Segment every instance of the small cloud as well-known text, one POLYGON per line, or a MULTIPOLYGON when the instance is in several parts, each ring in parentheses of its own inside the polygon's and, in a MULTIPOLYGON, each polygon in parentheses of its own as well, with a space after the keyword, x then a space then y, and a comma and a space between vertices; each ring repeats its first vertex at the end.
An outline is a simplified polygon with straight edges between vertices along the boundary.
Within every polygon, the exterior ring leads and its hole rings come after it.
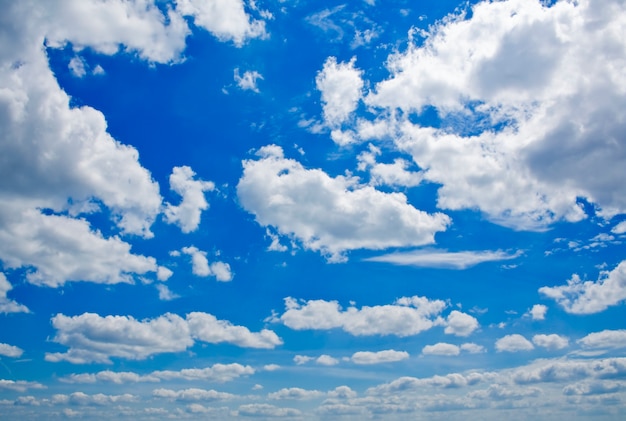
POLYGON ((511 335, 507 335, 497 340, 495 345, 497 352, 510 352, 529 351, 534 349, 534 345, 523 336, 518 334, 513 334, 511 335))
POLYGON ((258 90, 257 82, 259 79, 263 80, 263 76, 256 71, 245 71, 241 77, 238 67, 234 69, 234 79, 240 89, 245 90, 252 90, 253 92, 260 93, 259 88, 258 90))
POLYGON ((398 253, 393 253, 366 259, 366 261, 383 262, 391 263, 397 265, 401 265, 421 267, 427 267, 462 270, 484 262, 508 260, 516 258, 521 255, 521 251, 511 254, 500 251, 477 251, 449 252, 445 250, 422 250, 417 251, 398 253))
POLYGON ((545 320, 545 316, 548 310, 547 306, 539 304, 535 304, 528 312, 527 315, 529 315, 532 319, 533 320, 545 320))
POLYGON ((166 285, 162 284, 157 284, 156 287, 159 293, 159 299, 163 301, 170 301, 180 297, 180 296, 172 292, 166 285))
POLYGON ((76 77, 80 78, 84 77, 87 73, 87 65, 85 61, 80 56, 75 56, 69 61, 68 67, 72 74, 76 77))

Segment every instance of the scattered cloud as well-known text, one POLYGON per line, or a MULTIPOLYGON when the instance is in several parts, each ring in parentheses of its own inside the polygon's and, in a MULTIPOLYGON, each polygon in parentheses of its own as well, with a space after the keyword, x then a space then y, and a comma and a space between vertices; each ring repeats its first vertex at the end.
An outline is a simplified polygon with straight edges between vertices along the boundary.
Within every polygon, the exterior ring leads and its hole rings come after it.
POLYGON ((603 331, 591 333, 580 339, 577 342, 585 348, 600 349, 609 349, 626 348, 626 330, 603 330, 603 331))
POLYGON ((424 297, 413 296, 400 298, 390 305, 357 307, 351 306, 343 310, 337 301, 311 300, 301 302, 290 297, 285 299, 286 310, 282 315, 272 317, 269 321, 280 322, 294 330, 325 330, 339 328, 355 336, 384 335, 392 335, 403 337, 415 335, 443 322, 437 318, 446 307, 446 302, 439 300, 430 300, 424 297))
POLYGON ((52 317, 52 325, 58 331, 52 341, 70 347, 66 353, 47 353, 45 359, 51 362, 67 361, 76 364, 83 364, 92 362, 111 363, 110 357, 115 357, 134 360, 141 360, 153 355, 162 353, 181 352, 192 346, 196 340, 209 343, 228 343, 242 347, 259 348, 273 348, 278 345, 282 344, 282 340, 272 331, 265 329, 257 333, 252 332, 245 327, 234 325, 227 321, 219 320, 209 313, 191 312, 184 318, 170 313, 151 319, 141 321, 129 316, 108 316, 104 317, 91 313, 70 317, 60 314, 52 317))
POLYGON ((209 401, 217 401, 230 400, 236 397, 235 395, 229 393, 214 391, 216 390, 208 390, 196 388, 192 388, 181 390, 174 390, 161 388, 153 390, 152 396, 156 398, 162 398, 175 401, 182 402, 209 401))
POLYGON ((23 353, 23 350, 19 347, 3 343, 0 343, 0 355, 8 357, 17 358, 21 357, 23 353))
POLYGON ((201 212, 208 209, 209 205, 205 197, 205 192, 215 190, 214 183, 209 181, 195 180, 195 173, 189 166, 182 166, 180 167, 174 167, 169 179, 171 190, 175 192, 182 197, 181 203, 176 206, 169 203, 165 204, 164 212, 165 220, 171 224, 177 224, 181 229, 183 233, 189 233, 195 231, 200 224, 201 218, 201 212))
POLYGON ((405 351, 398 351, 390 349, 376 352, 363 351, 355 352, 350 358, 353 363, 361 365, 368 365, 401 361, 409 358, 409 353, 405 351))
POLYGON ((547 306, 539 304, 535 304, 528 312, 527 314, 533 319, 531 320, 545 320, 545 316, 548 310, 547 306))
POLYGON ((544 334, 538 334, 533 336, 532 341, 535 345, 545 348, 549 350, 559 350, 568 347, 569 343, 569 339, 561 335, 553 334, 548 335, 544 334))
POLYGON ((394 264, 421 267, 429 267, 462 270, 476 265, 485 262, 509 260, 519 257, 520 253, 511 254, 501 251, 479 251, 450 252, 443 250, 419 250, 408 252, 397 252, 369 258, 364 260, 378 262, 385 262, 394 264))
POLYGON ((234 73, 234 79, 240 89, 245 90, 250 90, 254 92, 259 93, 260 92, 257 85, 258 79, 263 80, 263 76, 256 71, 245 71, 241 76, 238 68, 235 68, 234 73))
POLYGON ((209 264, 207 257, 206 258, 207 253, 198 249, 197 247, 193 246, 181 248, 182 253, 191 256, 192 262, 192 273, 197 276, 202 277, 214 276, 218 281, 225 282, 232 281, 233 275, 229 264, 219 261, 214 262, 209 264))
POLYGON ((460 348, 459 346, 447 343, 439 343, 432 345, 427 345, 423 347, 422 352, 423 355, 433 355, 452 356, 456 356, 460 354, 460 348))
POLYGON ((269 400, 304 400, 315 399, 326 395, 322 392, 317 390, 308 390, 300 388, 295 387, 293 388, 283 388, 276 392, 270 393, 268 395, 269 400))
MULTIPOLYGON (((534 347, 531 342, 527 340, 524 336, 517 334, 510 334, 512 335, 507 335, 497 340, 495 344, 495 347, 498 352, 510 352, 529 351, 535 348, 534 347)), ((543 342, 542 339, 538 341, 543 342)))
POLYGON ((452 334, 456 336, 466 337, 472 334, 479 326, 477 319, 470 315, 456 310, 451 311, 446 320, 444 333, 448 334, 452 334))
POLYGON ((551 287, 544 286, 539 289, 540 293, 547 297, 555 300, 566 312, 574 314, 591 314, 600 312, 605 310, 610 306, 618 305, 626 299, 626 261, 622 261, 612 271, 601 271, 597 281, 584 281, 575 273, 571 279, 567 281, 567 285, 551 287))

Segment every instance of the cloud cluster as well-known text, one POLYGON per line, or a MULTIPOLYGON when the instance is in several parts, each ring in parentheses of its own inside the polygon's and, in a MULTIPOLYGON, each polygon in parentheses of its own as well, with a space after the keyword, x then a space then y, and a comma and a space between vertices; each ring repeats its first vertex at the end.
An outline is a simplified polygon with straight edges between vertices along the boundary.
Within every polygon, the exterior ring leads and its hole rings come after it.
POLYGON ((218 281, 225 282, 232 281, 233 275, 229 264, 224 262, 218 261, 210 263, 209 262, 206 256, 206 252, 199 250, 196 246, 182 247, 182 253, 190 256, 192 261, 192 273, 197 276, 202 277, 214 276, 218 281))
POLYGON ((422 42, 411 40, 407 51, 390 54, 387 65, 392 76, 376 84, 363 101, 379 118, 355 124, 356 138, 363 140, 393 138, 398 149, 410 154, 422 172, 424 181, 438 183, 438 206, 443 209, 480 209, 494 222, 520 229, 542 229, 556 220, 578 221, 586 216, 578 201, 581 197, 597 205, 605 217, 626 212, 626 196, 620 170, 624 157, 624 117, 626 84, 618 69, 625 67, 624 39, 620 34, 621 7, 619 3, 593 0, 547 4, 537 1, 509 0, 498 2, 481 2, 473 6, 471 15, 452 15, 421 34, 422 42), (435 109, 440 123, 432 127, 413 123, 407 116, 421 114, 427 109, 435 109), (380 127, 375 135, 372 127, 380 127))
POLYGON ((549 287, 545 286, 540 288, 539 292, 545 296, 555 300, 566 312, 574 314, 591 314, 603 311, 610 306, 618 305, 626 299, 626 260, 621 262, 612 271, 602 271, 597 281, 584 281, 576 274, 564 285, 549 287))
POLYGON ((104 317, 91 313, 71 317, 59 314, 52 318, 52 325, 58 331, 53 339, 57 343, 70 347, 66 353, 47 353, 45 359, 52 362, 66 361, 77 364, 93 362, 104 363, 111 363, 110 357, 138 360, 160 353, 181 352, 192 346, 197 341, 209 343, 229 343, 240 347, 261 348, 273 348, 278 345, 282 344, 282 340, 272 331, 264 329, 259 332, 252 332, 243 326, 238 326, 207 313, 191 312, 184 318, 170 313, 151 319, 139 321, 130 316, 108 316, 104 317))
POLYGON ((344 176, 331 177, 320 169, 306 169, 298 162, 284 157, 282 148, 275 145, 262 147, 257 154, 260 159, 243 161, 244 172, 237 186, 238 197, 243 207, 254 215, 259 225, 276 227, 280 234, 296 237, 307 249, 323 252, 333 260, 343 260, 342 252, 357 249, 382 249, 390 247, 417 246, 434 242, 434 233, 445 230, 450 223, 450 219, 442 213, 429 214, 415 208, 408 203, 405 195, 401 193, 384 193, 369 186, 360 186, 355 178, 344 176))
POLYGON ((358 308, 353 305, 343 310, 337 301, 314 300, 304 301, 299 301, 290 297, 285 299, 285 311, 281 316, 276 315, 269 319, 274 322, 279 322, 295 330, 318 330, 341 329, 354 336, 384 335, 393 335, 401 337, 416 335, 431 328, 436 325, 445 325, 445 333, 460 336, 467 336, 479 327, 477 320, 472 316, 453 310, 445 321, 440 315, 448 305, 442 300, 430 300, 425 297, 414 296, 400 298, 390 305, 365 306, 358 308))

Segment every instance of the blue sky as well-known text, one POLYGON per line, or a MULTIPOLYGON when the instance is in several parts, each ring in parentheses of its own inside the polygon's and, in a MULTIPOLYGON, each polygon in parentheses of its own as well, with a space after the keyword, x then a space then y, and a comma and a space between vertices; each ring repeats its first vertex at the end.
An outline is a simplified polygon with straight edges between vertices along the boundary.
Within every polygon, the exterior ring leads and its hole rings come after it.
POLYGON ((623 419, 626 415, 626 183, 626 13, 622 0, 456 2, 257 0, 58 0, 2 2, 0 34, 0 419, 339 419, 623 419))

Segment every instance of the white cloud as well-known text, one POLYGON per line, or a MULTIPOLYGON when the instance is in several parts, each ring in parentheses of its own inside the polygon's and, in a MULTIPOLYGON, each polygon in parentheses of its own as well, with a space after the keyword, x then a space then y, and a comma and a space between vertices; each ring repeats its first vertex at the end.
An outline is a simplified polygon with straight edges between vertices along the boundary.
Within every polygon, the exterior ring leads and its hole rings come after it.
POLYGON ((532 320, 545 320, 545 316, 548 310, 547 306, 539 304, 535 304, 529 311, 528 314, 531 316, 532 320))
POLYGON ((74 56, 69 62, 68 67, 74 76, 80 78, 84 77, 87 73, 86 65, 87 65, 83 58, 78 56, 74 56))
POLYGON ((276 392, 270 393, 268 394, 268 398, 272 400, 306 400, 319 398, 325 395, 323 392, 316 390, 308 390, 300 388, 295 387, 291 388, 283 388, 276 392))
POLYGON ((251 366, 238 364, 239 363, 223 364, 217 363, 210 367, 200 369, 196 368, 190 369, 184 369, 177 371, 166 370, 164 371, 154 371, 149 375, 165 380, 186 380, 190 381, 194 380, 209 381, 222 383, 231 381, 240 377, 254 374, 255 370, 251 366))
POLYGON ((232 394, 213 390, 208 390, 196 388, 191 388, 177 391, 169 389, 160 388, 152 391, 152 396, 156 398, 162 398, 182 402, 207 401, 219 401, 234 399, 236 396, 232 394))
POLYGON ((12 285, 8 281, 4 273, 0 272, 0 313, 11 313, 24 312, 28 313, 29 309, 25 306, 16 302, 7 297, 8 291, 12 290, 12 285))
POLYGON ((207 30, 220 40, 225 41, 232 41, 235 45, 240 46, 250 39, 257 38, 263 38, 267 36, 265 29, 265 22, 261 20, 257 20, 253 19, 246 13, 243 0, 177 0, 177 5, 176 10, 186 16, 193 16, 195 25, 203 28, 207 30))
POLYGON ((603 331, 591 333, 577 341, 579 343, 586 348, 598 348, 603 349, 626 348, 626 330, 603 330, 603 331))
POLYGON ((295 356, 294 356, 293 360, 297 365, 301 365, 306 363, 314 359, 313 357, 301 355, 297 355, 295 356))
POLYGON ((202 277, 215 276, 218 281, 227 282, 232 280, 233 275, 229 264, 220 261, 214 262, 210 264, 206 256, 206 252, 200 250, 194 246, 186 247, 181 249, 182 253, 189 255, 192 259, 192 272, 194 275, 202 277))
POLYGON ((356 58, 347 63, 337 63, 336 57, 329 57, 324 64, 323 68, 318 74, 316 78, 317 89, 321 92, 324 119, 327 125, 332 128, 337 128, 347 121, 352 113, 356 110, 358 103, 362 96, 363 82, 361 77, 362 72, 354 67, 356 58))
POLYGON ((626 212, 626 189, 620 169, 625 157, 623 142, 626 82, 619 71, 626 63, 624 52, 625 41, 620 32, 622 6, 620 2, 588 0, 547 4, 537 1, 509 0, 496 2, 481 2, 475 5, 469 18, 453 16, 431 27, 426 37, 405 51, 390 55, 387 66, 392 76, 377 85, 364 101, 394 128, 389 131, 400 150, 410 153, 428 181, 441 184, 438 194, 438 206, 443 209, 479 209, 495 222, 520 229, 542 229, 556 220, 578 221, 586 216, 577 200, 582 197, 598 205, 605 216, 626 212), (427 107, 434 107, 442 121, 442 130, 411 123, 394 111, 400 107, 404 115, 422 112, 427 107), (541 69, 537 72, 526 72, 528 68, 541 69))
POLYGON ((481 353, 485 352, 485 348, 483 346, 473 343, 465 343, 461 345, 460 349, 471 354, 474 354, 481 353))
POLYGON ((268 404, 258 403, 248 404, 239 406, 237 410, 233 412, 235 415, 247 417, 297 417, 302 415, 301 411, 293 408, 283 408, 268 404))
POLYGON ((254 92, 258 93, 260 92, 257 85, 257 81, 260 79, 263 80, 263 76, 259 72, 255 71, 245 71, 242 77, 239 73, 239 69, 235 67, 234 74, 234 79, 240 89, 245 90, 251 90, 254 92))
POLYGON ((315 360, 316 364, 327 366, 331 366, 339 364, 339 360, 333 357, 326 354, 322 354, 317 358, 315 360))
POLYGON ((473 333, 477 329, 479 328, 479 324, 476 318, 468 314, 455 310, 451 311, 446 320, 446 326, 443 332, 447 334, 452 334, 458 336, 466 337, 473 333))
POLYGON ((204 342, 215 343, 230 343, 241 347, 252 348, 272 349, 284 342, 272 331, 267 329, 263 329, 259 332, 252 332, 244 326, 238 326, 224 320, 219 320, 211 314, 199 312, 193 312, 187 315, 187 321, 193 337, 204 342))
POLYGON ((409 171, 407 169, 411 164, 407 161, 398 157, 392 164, 380 163, 376 162, 376 156, 381 155, 382 151, 374 145, 369 144, 369 151, 365 151, 358 155, 358 170, 363 171, 369 170, 370 176, 370 184, 375 186, 382 185, 412 187, 419 185, 423 179, 421 172, 409 171))
MULTIPOLYGON (((143 274, 157 271, 155 258, 132 254, 130 245, 117 237, 104 238, 98 231, 92 231, 87 221, 64 216, 46 215, 35 209, 22 209, 22 211, 3 219, 4 226, 0 226, 0 256, 7 267, 14 268, 33 265, 37 270, 28 273, 26 279, 33 284, 56 287, 68 281, 86 281, 109 284, 133 282, 133 274, 143 274)), ((0 201, 0 213, 17 209, 0 201)))
POLYGON ((328 392, 328 397, 332 399, 352 399, 357 397, 357 393, 348 386, 342 385, 344 386, 339 386, 332 390, 328 392))
POLYGON ((436 343, 438 344, 424 346, 422 350, 422 354, 427 355, 456 356, 460 354, 460 347, 452 344, 446 343, 436 343))
POLYGON ((510 352, 529 351, 535 348, 534 347, 531 342, 527 340, 524 336, 517 334, 510 334, 512 335, 507 335, 497 340, 495 344, 495 347, 498 352, 510 352))
POLYGON ((170 301, 180 297, 180 296, 172 292, 166 285, 162 284, 157 284, 156 286, 157 292, 158 290, 159 299, 163 301, 170 301))
POLYGON ((535 345, 545 348, 549 350, 557 350, 565 348, 569 345, 569 340, 565 337, 560 335, 554 334, 544 335, 546 334, 538 334, 533 336, 532 341, 535 345))
POLYGON ((611 231, 614 234, 622 234, 626 233, 626 221, 622 221, 613 227, 611 231))
POLYGON ((189 166, 182 166, 180 167, 174 167, 169 179, 171 189, 182 197, 181 203, 177 206, 166 203, 164 211, 165 218, 168 223, 179 225, 183 233, 187 233, 195 231, 200 224, 202 211, 208 209, 209 205, 205 197, 205 192, 214 190, 214 183, 209 181, 195 180, 195 173, 189 166))
POLYGON ((157 382, 164 380, 206 381, 223 383, 231 381, 240 377, 254 374, 255 370, 250 366, 245 366, 237 363, 227 364, 221 364, 217 363, 210 367, 183 369, 177 371, 169 370, 154 371, 146 375, 142 375, 132 372, 115 372, 108 370, 103 371, 93 374, 72 374, 66 377, 59 379, 63 382, 68 383, 83 383, 108 382, 116 384, 121 384, 143 382, 157 382))
POLYGON ((571 279, 567 281, 567 285, 551 287, 544 286, 539 289, 540 293, 555 300, 566 312, 576 314, 591 314, 603 311, 609 307, 622 303, 626 298, 626 259, 617 265, 617 267, 610 271, 601 271, 597 281, 582 281, 578 275, 574 274, 571 279))
POLYGON ((397 300, 391 305, 355 307, 351 306, 343 310, 337 301, 312 300, 300 302, 290 297, 285 299, 286 310, 280 317, 274 316, 270 321, 279 322, 295 330, 326 330, 336 328, 340 328, 349 333, 356 336, 381 335, 393 335, 401 337, 412 336, 431 328, 437 323, 441 323, 438 317, 446 306, 446 302, 439 300, 430 300, 424 297, 413 296, 415 297, 403 297, 397 300))
POLYGON ((607 358, 605 359, 563 359, 537 360, 529 365, 516 368, 509 373, 508 377, 516 383, 520 384, 550 382, 563 382, 581 379, 597 379, 617 377, 622 377, 626 372, 626 358, 607 358))
POLYGON ((23 353, 22 349, 18 347, 3 343, 0 343, 0 355, 8 357, 16 358, 20 357, 23 353))
POLYGON ((163 266, 159 266, 157 269, 157 279, 160 281, 164 282, 168 280, 173 274, 173 270, 172 272, 169 268, 163 266))
POLYGON ((454 269, 461 270, 484 262, 508 260, 518 257, 519 253, 510 254, 502 251, 477 251, 450 252, 443 250, 419 250, 408 252, 397 252, 369 258, 366 261, 385 262, 400 265, 454 269))
POLYGON ((108 316, 104 317, 91 313, 70 317, 60 314, 52 317, 52 325, 57 331, 53 341, 69 347, 66 353, 47 353, 45 359, 52 362, 66 361, 76 364, 82 364, 91 362, 111 363, 110 357, 115 357, 134 360, 140 360, 159 353, 180 352, 192 346, 195 340, 211 343, 230 343, 241 347, 262 348, 273 348, 277 345, 282 344, 282 340, 272 331, 265 329, 257 333, 251 332, 246 327, 234 325, 227 321, 218 319, 207 313, 194 312, 187 315, 186 320, 175 314, 168 313, 157 318, 140 321, 130 316, 108 316))
POLYGON ((409 353, 405 351, 398 351, 390 349, 376 352, 363 351, 355 352, 351 357, 351 361, 356 364, 367 365, 385 363, 401 361, 409 358, 409 353))
POLYGON ((342 176, 331 177, 319 169, 308 170, 295 160, 284 158, 282 149, 274 144, 262 148, 258 153, 260 160, 247 160, 243 162, 244 172, 237 187, 238 196, 243 208, 255 215, 257 222, 263 226, 274 226, 281 235, 290 235, 300 240, 305 248, 321 252, 334 260, 342 261, 344 251, 364 248, 371 249, 422 245, 434 242, 434 234, 447 228, 451 220, 442 213, 428 214, 415 208, 408 203, 405 195, 401 193, 383 193, 370 186, 360 186, 355 178, 342 176))
POLYGON ((45 386, 38 382, 18 380, 16 381, 12 380, 0 379, 0 390, 9 390, 19 392, 24 392, 29 389, 45 389, 45 386))

